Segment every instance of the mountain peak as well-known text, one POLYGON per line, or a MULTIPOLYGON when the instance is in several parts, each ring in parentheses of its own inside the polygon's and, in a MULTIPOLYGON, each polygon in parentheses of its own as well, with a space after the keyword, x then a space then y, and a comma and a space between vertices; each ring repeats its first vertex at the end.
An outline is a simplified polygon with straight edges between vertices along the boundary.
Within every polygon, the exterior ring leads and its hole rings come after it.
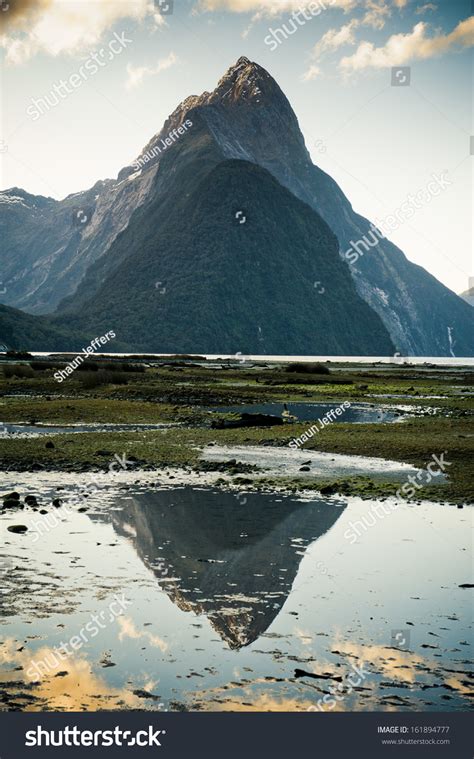
POLYGON ((272 95, 279 89, 276 83, 267 71, 258 64, 251 61, 245 56, 241 56, 225 73, 218 83, 217 87, 207 100, 211 103, 220 100, 231 102, 247 102, 251 101, 262 102, 262 96, 272 95))

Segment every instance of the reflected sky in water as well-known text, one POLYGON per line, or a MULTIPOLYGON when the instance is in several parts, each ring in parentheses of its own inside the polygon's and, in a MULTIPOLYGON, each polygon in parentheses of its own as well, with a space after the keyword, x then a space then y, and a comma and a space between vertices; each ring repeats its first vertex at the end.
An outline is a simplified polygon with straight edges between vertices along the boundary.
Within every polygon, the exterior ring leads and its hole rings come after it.
POLYGON ((457 587, 470 581, 469 510, 431 504, 403 505, 365 531, 353 545, 344 535, 350 523, 368 513, 371 503, 356 498, 323 500, 257 493, 238 494, 188 487, 168 489, 137 489, 69 517, 34 544, 31 533, 16 535, 3 531, 7 524, 24 520, 26 516, 0 516, 5 557, 3 591, 0 600, 0 696, 3 708, 81 710, 105 709, 198 710, 304 710, 314 706, 357 665, 367 673, 359 687, 336 702, 333 710, 437 710, 469 708, 470 590, 457 587), (103 628, 35 684, 26 676, 32 661, 45 661, 61 644, 80 632, 101 611, 107 619, 103 628), (122 614, 109 622, 106 611, 117 595, 128 601, 122 614), (396 647, 395 632, 404 632, 405 650, 396 647))

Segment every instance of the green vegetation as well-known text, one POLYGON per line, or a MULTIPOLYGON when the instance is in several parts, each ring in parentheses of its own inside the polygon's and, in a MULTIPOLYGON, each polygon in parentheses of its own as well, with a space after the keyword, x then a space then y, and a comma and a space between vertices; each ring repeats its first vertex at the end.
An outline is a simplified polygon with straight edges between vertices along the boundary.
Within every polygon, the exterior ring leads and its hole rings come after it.
MULTIPOLYGON (((90 423, 153 424, 164 423, 174 425, 164 430, 82 433, 24 439, 14 438, 0 440, 0 468, 12 470, 44 469, 79 471, 106 466, 114 453, 125 453, 137 458, 137 467, 155 469, 186 466, 199 470, 220 468, 200 460, 201 450, 210 443, 218 445, 266 445, 286 447, 290 440, 301 435, 311 424, 304 422, 266 428, 211 429, 209 408, 226 405, 304 400, 334 403, 344 400, 414 405, 419 413, 402 422, 387 424, 332 424, 309 440, 302 449, 389 459, 424 468, 435 453, 447 452, 449 482, 438 485, 432 484, 419 491, 419 497, 465 504, 472 500, 474 473, 472 450, 473 429, 472 400, 466 393, 472 385, 472 373, 463 369, 456 373, 426 368, 332 366, 325 385, 306 386, 303 375, 299 386, 282 384, 290 374, 278 366, 221 364, 198 365, 166 360, 151 364, 148 359, 146 370, 117 372, 128 375, 128 385, 105 384, 90 388, 84 387, 78 372, 59 385, 52 377, 53 369, 44 368, 20 379, 12 372, 0 379, 0 419, 4 422, 39 422, 52 425, 90 423), (376 399, 376 395, 393 395, 402 397, 376 399), (423 397, 432 395, 443 396, 435 399, 423 397), (50 440, 55 447, 45 447, 50 440)), ((296 490, 326 487, 342 494, 358 494, 364 497, 385 497, 396 492, 400 483, 365 477, 334 479, 312 477, 273 478, 261 471, 253 486, 296 490)))

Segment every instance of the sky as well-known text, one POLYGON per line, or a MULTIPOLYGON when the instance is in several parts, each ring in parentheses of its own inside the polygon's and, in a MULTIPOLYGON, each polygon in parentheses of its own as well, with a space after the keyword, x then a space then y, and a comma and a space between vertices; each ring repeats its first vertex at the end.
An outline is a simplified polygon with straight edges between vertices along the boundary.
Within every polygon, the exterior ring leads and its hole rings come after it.
POLYGON ((371 220, 382 220, 422 190, 425 198, 411 218, 401 223, 387 235, 410 258, 456 292, 464 291, 474 273, 472 246, 472 46, 474 42, 474 17, 468 0, 247 0, 6 0, 0 2, 1 117, 0 122, 0 189, 19 187, 29 192, 59 199, 92 186, 97 180, 116 176, 122 167, 130 164, 184 97, 213 90, 223 73, 243 55, 265 67, 284 91, 295 112, 314 163, 332 176, 348 197, 354 209, 371 220))

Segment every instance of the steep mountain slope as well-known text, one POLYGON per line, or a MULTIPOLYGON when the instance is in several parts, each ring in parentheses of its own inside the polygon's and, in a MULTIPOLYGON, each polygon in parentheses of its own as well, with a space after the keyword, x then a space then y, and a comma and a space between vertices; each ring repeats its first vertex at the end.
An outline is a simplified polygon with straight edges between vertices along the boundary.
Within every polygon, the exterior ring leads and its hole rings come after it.
POLYGON ((114 245, 119 260, 125 250, 128 254, 110 275, 94 297, 84 304, 81 314, 67 315, 65 323, 86 330, 113 329, 121 341, 140 351, 185 352, 301 353, 391 355, 394 348, 380 319, 358 295, 346 266, 339 257, 337 240, 325 223, 313 210, 280 185, 266 170, 246 161, 225 161, 206 172, 205 167, 213 164, 212 154, 200 164, 203 176, 164 220, 161 198, 147 207, 144 221, 137 213, 114 245), (129 269, 133 260, 133 277, 129 269))
POLYGON ((0 234, 2 241, 0 260, 3 287, 7 290, 1 295, 3 303, 35 313, 42 314, 53 312, 61 301, 76 290, 89 266, 105 253, 121 230, 125 228, 132 213, 146 198, 156 170, 156 166, 143 175, 134 176, 132 171, 121 172, 117 180, 99 181, 89 190, 71 195, 61 201, 29 194, 17 187, 0 193, 0 234))
MULTIPOLYGON (((209 132, 206 124, 199 112, 195 113, 191 111, 186 113, 192 120, 192 134, 187 135, 141 170, 131 174, 134 183, 139 181, 142 174, 147 177, 146 182, 149 187, 147 200, 135 211, 133 217, 139 230, 148 230, 149 234, 154 235, 166 224, 170 215, 180 210, 184 214, 187 199, 210 170, 223 160, 221 152, 209 132), (153 215, 149 210, 152 204, 153 215)), ((110 275, 129 255, 129 238, 121 232, 107 252, 91 265, 75 293, 61 303, 58 312, 62 314, 69 312, 75 313, 83 308, 90 301, 110 275)), ((151 152, 161 141, 160 134, 166 135, 175 125, 179 126, 183 120, 183 113, 179 108, 152 143, 146 146, 144 153, 151 152)), ((122 175, 128 170, 124 169, 122 175)))
POLYGON ((40 196, 33 196, 20 189, 15 188, 0 193, 0 233, 2 241, 1 265, 3 285, 6 291, 1 298, 4 303, 36 313, 50 313, 66 294, 73 291, 84 274, 90 259, 84 249, 83 239, 90 235, 93 227, 88 226, 96 205, 96 195, 111 184, 99 182, 90 191, 71 196, 61 202, 40 196), (75 221, 75 210, 81 210, 83 214, 75 221), (81 227, 80 218, 87 218, 86 227, 81 227))

